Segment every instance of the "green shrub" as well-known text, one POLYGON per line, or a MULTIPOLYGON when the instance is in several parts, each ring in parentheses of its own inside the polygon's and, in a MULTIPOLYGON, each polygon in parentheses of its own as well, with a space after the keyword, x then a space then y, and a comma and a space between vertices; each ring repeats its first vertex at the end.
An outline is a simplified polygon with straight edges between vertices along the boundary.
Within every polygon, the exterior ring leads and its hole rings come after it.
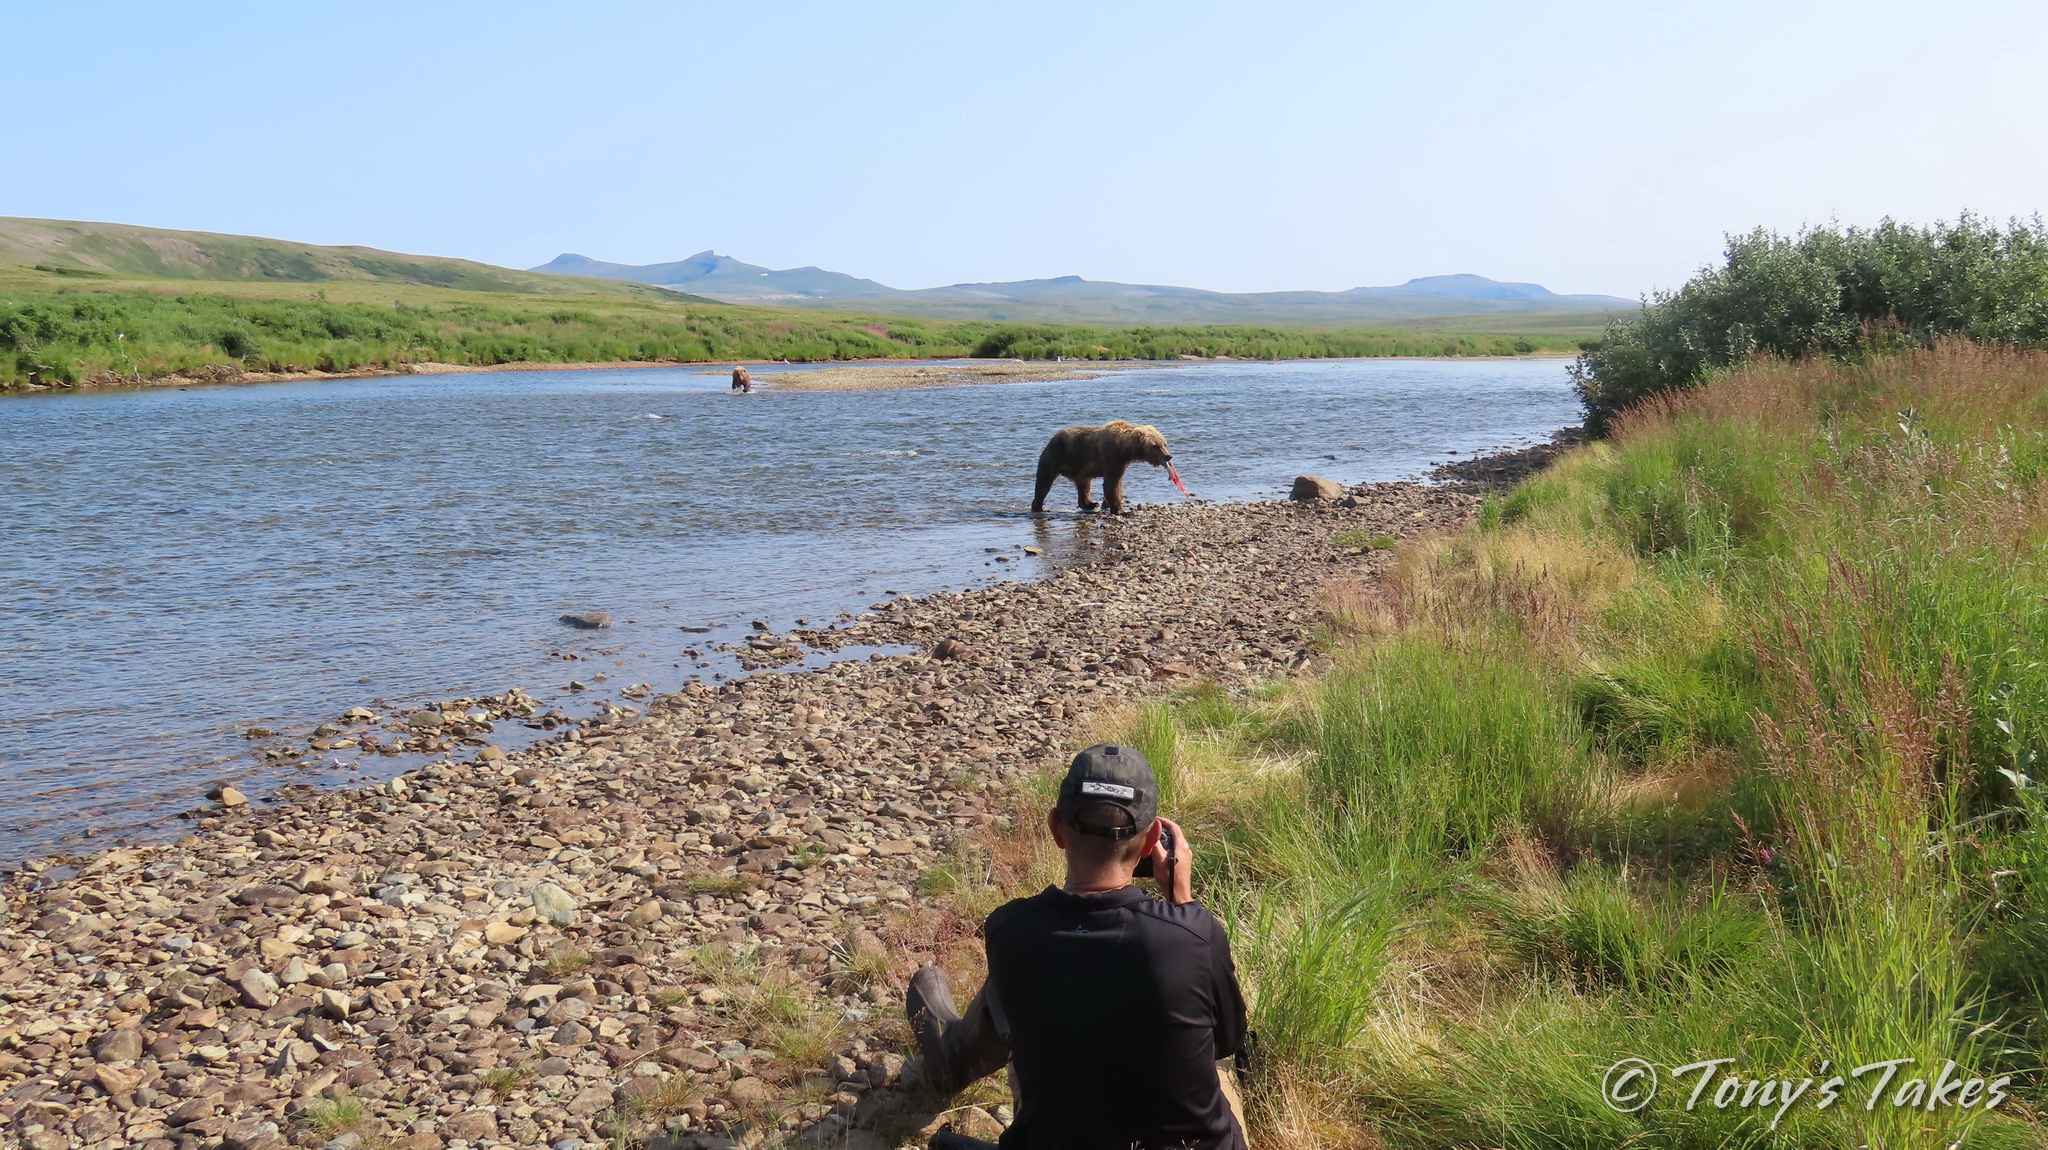
POLYGON ((1819 227, 1788 237, 1761 228, 1729 241, 1723 266, 1703 269, 1677 291, 1658 295, 1635 319, 1612 321, 1603 340, 1581 356, 1574 371, 1591 433, 1605 436, 1621 411, 1650 396, 1701 382, 1710 371, 1742 363, 1754 355, 1848 357, 1868 347, 1910 342, 1929 346, 1942 335, 2036 347, 2048 341, 2048 231, 2038 219, 2001 229, 1966 213, 1955 222, 1921 228, 1887 219, 1873 229, 1819 227))

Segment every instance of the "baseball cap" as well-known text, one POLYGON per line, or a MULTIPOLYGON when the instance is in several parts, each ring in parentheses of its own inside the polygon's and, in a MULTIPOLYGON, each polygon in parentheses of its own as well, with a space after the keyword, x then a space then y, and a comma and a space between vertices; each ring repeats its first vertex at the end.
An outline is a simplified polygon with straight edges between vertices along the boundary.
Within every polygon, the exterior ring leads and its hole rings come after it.
POLYGON ((1156 816, 1158 805, 1158 787, 1149 761, 1135 748, 1125 744, 1100 744, 1081 751, 1072 761, 1060 787, 1056 809, 1070 826, 1087 833, 1121 839, 1144 830, 1156 816), (1081 811, 1106 805, 1128 814, 1129 822, 1119 818, 1109 825, 1095 818, 1080 819, 1081 811))

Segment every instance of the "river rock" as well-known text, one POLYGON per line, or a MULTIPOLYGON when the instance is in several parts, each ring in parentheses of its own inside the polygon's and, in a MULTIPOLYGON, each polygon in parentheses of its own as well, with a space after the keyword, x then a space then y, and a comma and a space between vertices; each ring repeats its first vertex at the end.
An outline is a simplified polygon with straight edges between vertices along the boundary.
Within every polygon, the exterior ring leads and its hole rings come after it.
POLYGON ((112 1063, 133 1061, 142 1057, 143 1045, 140 1031, 130 1028, 122 1028, 107 1032, 92 1048, 95 1059, 102 1063, 112 1063))
POLYGON ((484 929, 484 937, 487 942, 494 945, 506 945, 518 942, 528 932, 523 928, 507 923, 491 922, 484 929))
POLYGON ((577 906, 573 897, 564 889, 553 883, 540 883, 533 888, 530 898, 535 913, 559 927, 566 927, 576 919, 577 906))
POLYGON ((272 1147, 281 1145, 280 1129, 275 1123, 255 1118, 247 1118, 237 1122, 223 1134, 222 1143, 224 1150, 268 1150, 272 1147))
POLYGON ((773 1099, 773 1091, 764 1081, 757 1077, 742 1077, 727 1087, 727 1094, 733 1101, 742 1105, 757 1105, 773 1099))
POLYGON ((441 1132, 449 1138, 474 1142, 486 1139, 495 1139, 499 1137, 499 1127, 496 1114, 491 1108, 475 1107, 461 1112, 443 1122, 441 1132))
POLYGON ((262 969, 253 967, 244 973, 239 982, 244 1002, 251 1007, 267 1010, 277 1004, 278 981, 262 969))
POLYGON ((143 1069, 125 1066, 101 1065, 94 1068, 94 1077, 101 1088, 110 1096, 131 1093, 143 1084, 149 1073, 143 1069))
POLYGON ((969 1106, 958 1113, 955 1119, 955 1127, 958 1133, 966 1137, 992 1142, 1000 1138, 1004 1131, 1004 1126, 980 1106, 969 1106))
POLYGON ((603 1086, 594 1085, 584 1089, 571 1099, 566 1108, 569 1114, 580 1117, 596 1114, 614 1106, 614 1091, 603 1086))
POLYGON ((608 611, 597 610, 584 612, 563 614, 558 618, 561 622, 580 629, 606 629, 612 626, 612 616, 608 611))
POLYGON ((339 1020, 346 1020, 352 1007, 350 996, 336 988, 319 988, 316 994, 315 1000, 319 1008, 330 1017, 339 1020))
POLYGON ((1324 500, 1336 500, 1345 494, 1344 485, 1334 480, 1320 477, 1303 475, 1295 478, 1290 494, 1290 500, 1304 502, 1324 500))

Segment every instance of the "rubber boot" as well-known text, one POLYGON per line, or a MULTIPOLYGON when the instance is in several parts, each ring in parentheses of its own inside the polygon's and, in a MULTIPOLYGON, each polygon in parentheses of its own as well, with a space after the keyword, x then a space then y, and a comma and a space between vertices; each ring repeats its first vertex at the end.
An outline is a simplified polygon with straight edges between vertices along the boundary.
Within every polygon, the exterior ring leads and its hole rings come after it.
POLYGON ((944 1042, 945 1030, 961 1020, 946 973, 936 966, 925 966, 911 975, 905 996, 906 1013, 920 1051, 922 1078, 931 1089, 943 1095, 955 1094, 964 1085, 951 1081, 953 1066, 944 1042))

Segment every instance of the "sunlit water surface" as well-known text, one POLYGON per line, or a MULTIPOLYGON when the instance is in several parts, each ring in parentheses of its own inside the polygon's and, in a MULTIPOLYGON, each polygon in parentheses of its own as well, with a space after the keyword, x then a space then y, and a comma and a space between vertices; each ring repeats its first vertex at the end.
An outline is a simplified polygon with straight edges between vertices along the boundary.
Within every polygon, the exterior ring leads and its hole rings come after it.
MULTIPOLYGON (((1076 557, 1072 488, 1056 490, 1046 522, 1027 515, 1036 453, 1052 429, 1120 417, 1161 427, 1193 492, 1211 500, 1271 497, 1302 472, 1355 481, 1416 476, 1437 460, 1537 439, 1578 418, 1562 360, 1210 363, 1116 372, 1092 380, 887 391, 728 391, 725 376, 696 368, 494 373, 11 397, 0 405, 0 862, 159 829, 215 779, 233 778, 256 794, 285 781, 353 782, 408 762, 260 767, 239 732, 253 725, 299 733, 357 703, 387 706, 521 687, 579 714, 602 692, 564 693, 570 678, 669 687, 734 668, 681 653, 740 638, 757 617, 779 632, 800 617, 820 622, 886 597, 1030 575, 1076 557), (571 631, 557 616, 583 609, 610 610, 610 631, 571 631)), ((1178 499, 1161 470, 1135 468, 1127 488, 1135 501, 1178 499)))

